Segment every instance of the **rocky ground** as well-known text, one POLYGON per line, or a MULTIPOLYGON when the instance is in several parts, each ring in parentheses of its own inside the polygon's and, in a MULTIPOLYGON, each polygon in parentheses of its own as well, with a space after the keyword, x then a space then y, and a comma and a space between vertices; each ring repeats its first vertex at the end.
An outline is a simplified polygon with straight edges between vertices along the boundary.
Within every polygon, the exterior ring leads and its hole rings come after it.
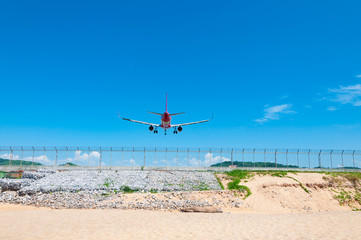
POLYGON ((0 202, 56 208, 108 208, 131 209, 146 209, 150 210, 167 209, 172 210, 188 207, 228 206, 233 208, 243 203, 234 199, 234 194, 228 191, 220 191, 221 187, 213 173, 207 172, 183 171, 70 171, 61 172, 55 171, 40 171, 24 172, 22 179, 0 179, 1 192, 0 195, 0 202), (215 196, 214 193, 208 195, 206 190, 218 190, 220 196, 215 196), (134 191, 134 194, 126 194, 134 191))

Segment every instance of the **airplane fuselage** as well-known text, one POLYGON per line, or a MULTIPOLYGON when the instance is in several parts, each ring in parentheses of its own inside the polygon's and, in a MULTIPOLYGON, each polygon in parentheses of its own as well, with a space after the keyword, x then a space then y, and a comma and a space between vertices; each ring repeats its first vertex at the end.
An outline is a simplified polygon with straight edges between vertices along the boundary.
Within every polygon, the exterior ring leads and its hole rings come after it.
POLYGON ((169 113, 168 112, 164 112, 164 113, 161 118, 161 128, 166 129, 172 128, 171 127, 171 117, 169 113))

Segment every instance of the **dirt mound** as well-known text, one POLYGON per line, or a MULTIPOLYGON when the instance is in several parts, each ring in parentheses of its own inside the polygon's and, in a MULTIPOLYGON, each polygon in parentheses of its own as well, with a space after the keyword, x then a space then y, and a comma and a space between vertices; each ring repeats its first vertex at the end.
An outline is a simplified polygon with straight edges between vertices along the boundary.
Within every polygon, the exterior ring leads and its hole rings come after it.
MULTIPOLYGON (((269 174, 258 173, 254 173, 254 175, 248 179, 242 179, 239 184, 246 186, 251 190, 252 194, 244 200, 244 204, 239 207, 239 211, 260 212, 275 212, 279 213, 290 212, 307 212, 330 211, 340 211, 360 208, 360 204, 356 201, 352 201, 352 197, 342 196, 343 191, 347 193, 351 196, 353 194, 357 197, 358 186, 346 180, 342 182, 341 177, 334 177, 321 173, 289 173, 285 176, 280 177, 269 174)), ((224 174, 218 174, 219 179, 225 187, 232 179, 224 174)))

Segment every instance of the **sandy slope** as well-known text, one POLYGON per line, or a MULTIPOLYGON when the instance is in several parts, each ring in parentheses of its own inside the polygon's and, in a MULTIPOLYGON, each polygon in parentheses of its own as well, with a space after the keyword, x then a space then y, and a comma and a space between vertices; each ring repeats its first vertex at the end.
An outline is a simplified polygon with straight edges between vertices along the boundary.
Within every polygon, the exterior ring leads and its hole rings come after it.
POLYGON ((0 239, 24 240, 31 239, 37 240, 50 239, 158 239, 270 239, 360 239, 361 233, 360 223, 361 217, 361 212, 344 211, 338 212, 300 213, 269 214, 265 213, 228 213, 212 214, 190 213, 132 210, 74 210, 70 209, 58 210, 0 204, 0 210, 1 228, 0 239))
MULTIPOLYGON (((339 202, 333 197, 337 194, 332 191, 330 187, 327 187, 328 183, 329 182, 322 178, 326 175, 319 173, 298 173, 296 174, 288 173, 288 176, 295 178, 305 186, 309 191, 309 193, 305 192, 297 181, 286 177, 275 177, 268 175, 262 176, 256 174, 253 178, 241 181, 240 184, 249 187, 253 194, 245 200, 243 205, 240 206, 239 211, 246 212, 288 213, 295 212, 308 212, 331 211, 349 211, 351 208, 347 206, 340 206, 339 202)), ((223 184, 226 186, 229 181, 224 176, 221 176, 223 184)))

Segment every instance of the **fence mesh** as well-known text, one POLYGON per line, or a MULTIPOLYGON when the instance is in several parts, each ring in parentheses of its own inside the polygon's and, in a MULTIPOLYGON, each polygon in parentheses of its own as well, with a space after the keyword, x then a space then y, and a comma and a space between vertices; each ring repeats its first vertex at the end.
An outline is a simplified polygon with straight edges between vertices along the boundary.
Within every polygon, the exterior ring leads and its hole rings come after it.
POLYGON ((208 148, 204 147, 200 148, 188 147, 97 147, 91 146, 84 147, 64 146, 56 147, 26 146, 9 146, 7 147, 0 147, 0 165, 7 166, 71 166, 94 167, 171 167, 193 168, 226 167, 234 168, 238 167, 245 168, 291 168, 314 169, 361 169, 361 150, 333 150, 311 149, 270 149, 248 148, 220 148, 212 147, 208 148))

